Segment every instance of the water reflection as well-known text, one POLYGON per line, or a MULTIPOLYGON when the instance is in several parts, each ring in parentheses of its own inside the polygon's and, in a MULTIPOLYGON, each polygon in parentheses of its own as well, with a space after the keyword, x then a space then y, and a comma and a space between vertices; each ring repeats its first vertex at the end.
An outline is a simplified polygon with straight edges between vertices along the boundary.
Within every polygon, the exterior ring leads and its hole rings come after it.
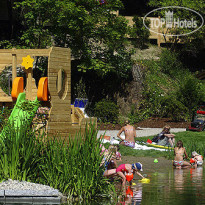
POLYGON ((139 184, 136 186, 131 187, 129 185, 126 190, 126 196, 121 198, 120 201, 116 204, 119 205, 121 204, 126 205, 130 204, 133 205, 140 205, 142 200, 142 185, 140 184, 139 184))
POLYGON ((195 169, 191 168, 190 171, 190 175, 192 182, 196 184, 198 186, 202 186, 203 172, 203 167, 198 167, 195 169))
POLYGON ((163 171, 161 169, 158 173, 156 169, 153 173, 147 173, 150 179, 150 184, 143 184, 138 181, 135 181, 136 185, 131 187, 127 187, 126 191, 126 195, 123 197, 119 197, 118 202, 114 202, 111 200, 105 201, 99 200, 99 202, 84 203, 84 204, 101 205, 162 205, 185 205, 183 204, 190 205, 198 205, 205 204, 205 191, 204 174, 204 170, 202 166, 197 168, 177 169, 170 168, 168 171, 167 169, 163 171))
POLYGON ((184 170, 182 169, 174 169, 174 183, 175 181, 174 185, 176 190, 180 193, 182 193, 183 189, 184 181, 184 170))
POLYGON ((149 173, 151 181, 149 184, 142 184, 138 182, 136 186, 127 188, 126 195, 123 200, 118 201, 118 205, 122 204, 127 205, 125 204, 138 205, 142 204, 156 205, 154 204, 165 205, 163 204, 169 205, 176 204, 174 205, 183 204, 188 204, 192 205, 205 204, 205 185, 203 177, 204 173, 203 167, 199 167, 195 169, 194 168, 180 169, 170 169, 167 173, 167 171, 157 173, 149 173))

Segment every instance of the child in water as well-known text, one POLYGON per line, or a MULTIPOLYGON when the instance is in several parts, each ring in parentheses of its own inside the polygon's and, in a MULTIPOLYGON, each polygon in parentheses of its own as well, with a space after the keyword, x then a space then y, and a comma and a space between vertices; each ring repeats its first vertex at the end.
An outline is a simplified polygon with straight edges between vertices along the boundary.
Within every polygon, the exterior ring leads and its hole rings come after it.
POLYGON ((120 147, 119 149, 119 145, 116 145, 116 159, 120 161, 122 161, 121 157, 121 153, 119 151, 120 147))
POLYGON ((195 151, 192 152, 192 157, 195 161, 196 164, 200 166, 203 164, 203 159, 202 155, 200 155, 195 151))
MULTIPOLYGON (((131 173, 135 174, 135 173, 139 176, 143 178, 144 178, 140 173, 139 171, 143 171, 142 168, 142 164, 138 162, 139 163, 129 164, 122 164, 116 169, 116 173, 122 178, 122 186, 125 186, 126 184, 126 174, 133 174, 131 173)), ((131 185, 131 180, 130 183, 131 185)))
POLYGON ((175 166, 175 167, 180 169, 181 168, 189 167, 192 165, 189 162, 185 161, 184 161, 183 157, 185 154, 185 158, 188 158, 186 151, 187 150, 183 147, 183 143, 180 139, 177 143, 175 148, 174 149, 174 153, 175 157, 173 162, 173 166, 175 166))
POLYGON ((107 150, 104 146, 104 145, 101 144, 100 147, 101 147, 101 151, 100 155, 102 155, 103 156, 101 164, 101 167, 104 163, 104 165, 107 171, 108 168, 109 169, 115 168, 117 167, 116 160, 116 156, 115 151, 114 153, 112 149, 110 146, 107 150))
MULTIPOLYGON (((106 170, 104 173, 104 176, 107 177, 111 176, 112 175, 117 175, 121 177, 122 179, 122 187, 124 187, 125 189, 126 183, 126 173, 131 174, 135 174, 135 173, 141 177, 144 178, 139 172, 139 171, 143 171, 142 169, 142 165, 139 161, 138 163, 130 164, 122 164, 115 169, 106 170)), ((131 180, 130 183, 131 185, 131 180)))

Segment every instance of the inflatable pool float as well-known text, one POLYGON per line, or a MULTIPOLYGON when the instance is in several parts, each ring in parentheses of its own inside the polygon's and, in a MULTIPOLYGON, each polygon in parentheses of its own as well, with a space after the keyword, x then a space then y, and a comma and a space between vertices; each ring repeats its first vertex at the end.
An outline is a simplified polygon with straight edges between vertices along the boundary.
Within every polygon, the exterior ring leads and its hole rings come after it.
POLYGON ((154 144, 146 144, 149 146, 157 147, 157 148, 170 149, 175 149, 173 147, 165 146, 154 144))

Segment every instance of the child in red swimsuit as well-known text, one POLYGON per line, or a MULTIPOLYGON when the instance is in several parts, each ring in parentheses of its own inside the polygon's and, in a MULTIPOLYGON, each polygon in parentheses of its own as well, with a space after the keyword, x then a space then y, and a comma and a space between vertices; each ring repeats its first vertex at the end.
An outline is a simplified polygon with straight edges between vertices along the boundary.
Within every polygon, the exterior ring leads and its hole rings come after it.
MULTIPOLYGON (((116 169, 116 173, 122 178, 122 186, 124 186, 125 188, 126 182, 126 177, 125 173, 127 173, 131 174, 131 173, 135 174, 135 173, 141 177, 144 178, 139 172, 139 171, 143 171, 142 168, 142 164, 138 162, 139 163, 129 164, 122 164, 116 169)), ((130 183, 131 185, 131 180, 130 183)))

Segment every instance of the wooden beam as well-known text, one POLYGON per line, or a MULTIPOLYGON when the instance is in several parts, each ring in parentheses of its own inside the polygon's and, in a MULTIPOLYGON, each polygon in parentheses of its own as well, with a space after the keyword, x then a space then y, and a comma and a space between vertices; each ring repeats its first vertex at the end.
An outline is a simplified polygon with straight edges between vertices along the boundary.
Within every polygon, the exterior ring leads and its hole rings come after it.
MULTIPOLYGON (((16 54, 12 54, 12 82, 13 84, 14 80, 17 76, 17 58, 16 54)), ((15 51, 15 48, 13 48, 12 51, 15 51)))

